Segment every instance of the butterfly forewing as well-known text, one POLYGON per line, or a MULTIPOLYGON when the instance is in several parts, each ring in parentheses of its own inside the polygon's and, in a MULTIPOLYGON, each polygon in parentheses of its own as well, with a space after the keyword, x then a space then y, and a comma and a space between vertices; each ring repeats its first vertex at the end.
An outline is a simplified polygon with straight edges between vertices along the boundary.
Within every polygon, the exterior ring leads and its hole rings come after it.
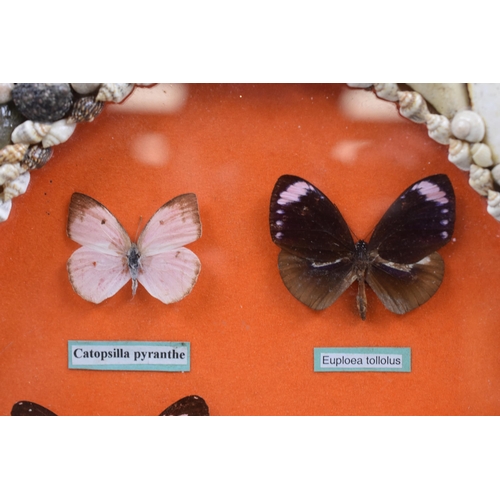
POLYGON ((201 226, 196 195, 192 193, 188 193, 176 197, 165 204, 153 215, 143 230, 138 241, 138 245, 141 255, 154 255, 178 248, 195 241, 201 236, 201 226))
POLYGON ((421 305, 431 298, 440 286, 444 275, 444 263, 440 255, 435 252, 414 264, 399 264, 378 258, 373 263, 367 271, 366 280, 387 309, 398 314, 403 314, 412 310, 421 305))
POLYGON ((333 262, 338 260, 352 257, 354 250, 354 243, 349 229, 344 219, 337 208, 320 190, 300 177, 285 175, 279 178, 273 190, 270 206, 270 229, 273 242, 281 248, 294 255, 312 259, 318 262, 333 262))
POLYGON ((174 403, 163 411, 159 416, 209 416, 209 409, 204 399, 194 395, 185 397, 174 403))
POLYGON ((11 412, 11 416, 56 416, 56 414, 44 407, 36 403, 28 401, 19 401, 13 405, 11 412))
POLYGON ((102 204, 90 197, 81 193, 74 193, 71 198, 67 227, 67 234, 74 241, 84 246, 98 250, 99 252, 114 255, 125 255, 131 244, 129 237, 124 229, 115 217, 102 204))
POLYGON ((439 249, 451 240, 454 228, 455 218, 455 197, 453 188, 447 176, 442 174, 438 174, 420 180, 406 189, 390 207, 375 228, 369 243, 368 249, 371 254, 376 253, 386 260, 399 263, 415 263, 439 249))

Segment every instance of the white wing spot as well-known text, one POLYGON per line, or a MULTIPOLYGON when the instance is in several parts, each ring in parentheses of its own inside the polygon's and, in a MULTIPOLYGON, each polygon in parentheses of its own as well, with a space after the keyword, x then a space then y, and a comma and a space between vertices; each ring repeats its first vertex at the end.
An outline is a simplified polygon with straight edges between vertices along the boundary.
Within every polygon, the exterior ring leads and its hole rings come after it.
POLYGON ((445 226, 448 225, 449 221, 447 220, 442 220, 441 219, 440 224, 445 226))
POLYGON ((277 232, 275 236, 277 239, 281 239, 283 235, 283 233, 279 232, 277 232))
POLYGON ((426 257, 425 257, 416 263, 417 264, 424 264, 424 265, 429 263, 431 260, 429 256, 428 256, 426 257))
POLYGON ((286 205, 294 202, 298 202, 302 196, 306 195, 308 190, 313 190, 312 186, 307 183, 303 181, 297 181, 280 194, 280 196, 277 202, 280 205, 286 205))
POLYGON ((441 237, 444 239, 448 237, 448 232, 444 231, 441 233, 441 237))
POLYGON ((281 214, 280 215, 285 213, 284 210, 280 209, 276 211, 277 214, 281 214))
POLYGON ((276 225, 281 227, 282 225, 283 227, 283 221, 279 220, 277 220, 276 223, 276 225))
POLYGON ((438 205, 443 205, 449 202, 445 192, 440 190, 439 186, 435 184, 428 181, 423 181, 418 183, 413 186, 412 190, 417 190, 421 196, 425 196, 426 201, 435 201, 438 205))
POLYGON ((449 210, 445 208, 444 207, 441 211, 442 214, 445 214, 449 212, 449 210))

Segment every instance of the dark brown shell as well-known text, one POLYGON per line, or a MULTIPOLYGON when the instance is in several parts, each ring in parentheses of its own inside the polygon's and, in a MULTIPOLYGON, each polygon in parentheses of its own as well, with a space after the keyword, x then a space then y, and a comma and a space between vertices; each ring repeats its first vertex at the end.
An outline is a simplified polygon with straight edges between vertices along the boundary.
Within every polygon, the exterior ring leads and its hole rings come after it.
POLYGON ((77 123, 85 121, 89 122, 93 121, 94 118, 99 115, 104 107, 104 102, 100 101, 98 103, 95 99, 95 96, 87 96, 79 99, 75 102, 71 111, 70 115, 67 120, 70 123, 77 123))
POLYGON ((29 148, 24 157, 21 164, 26 166, 28 170, 38 169, 45 165, 51 157, 53 152, 52 147, 44 148, 39 145, 34 145, 29 148))

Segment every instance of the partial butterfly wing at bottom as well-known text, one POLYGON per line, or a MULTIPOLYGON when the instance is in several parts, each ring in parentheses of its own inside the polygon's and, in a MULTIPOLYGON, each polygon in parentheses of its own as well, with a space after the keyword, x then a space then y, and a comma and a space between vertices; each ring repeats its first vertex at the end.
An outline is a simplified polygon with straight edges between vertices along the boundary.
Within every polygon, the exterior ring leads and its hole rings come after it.
MULTIPOLYGON (((193 395, 183 398, 172 404, 161 413, 160 416, 209 416, 209 409, 207 404, 204 399, 199 396, 193 395)), ((11 416, 57 416, 56 414, 44 407, 36 403, 28 401, 19 401, 13 405, 11 412, 11 416)))
POLYGON ((193 395, 182 398, 174 403, 163 411, 159 416, 209 416, 209 409, 207 404, 204 399, 199 396, 193 395))
POLYGON ((11 416, 57 416, 56 414, 44 407, 36 403, 28 401, 19 401, 13 405, 11 412, 11 416))

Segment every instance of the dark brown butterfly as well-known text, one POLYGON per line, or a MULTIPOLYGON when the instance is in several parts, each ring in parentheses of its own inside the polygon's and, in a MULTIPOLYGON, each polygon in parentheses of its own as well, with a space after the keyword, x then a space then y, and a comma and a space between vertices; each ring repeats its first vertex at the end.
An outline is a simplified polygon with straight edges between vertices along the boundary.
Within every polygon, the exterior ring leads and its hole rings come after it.
POLYGON ((284 283, 293 296, 311 308, 321 310, 331 305, 354 281, 358 280, 357 307, 362 320, 366 318, 367 303, 365 289, 366 281, 388 310, 398 314, 404 314, 423 304, 432 297, 441 284, 444 273, 444 262, 436 251, 451 240, 455 221, 455 195, 449 178, 442 173, 419 180, 406 189, 389 208, 375 228, 368 243, 362 240, 355 243, 348 226, 337 207, 318 189, 307 181, 296 176, 286 175, 279 178, 273 190, 270 206, 270 229, 273 242, 281 248, 278 261, 279 270, 284 283))
MULTIPOLYGON (((209 409, 204 399, 198 396, 193 395, 185 397, 174 403, 163 411, 159 416, 209 416, 209 409)), ((27 401, 20 401, 13 405, 11 412, 11 416, 56 416, 56 414, 39 404, 27 401)))

